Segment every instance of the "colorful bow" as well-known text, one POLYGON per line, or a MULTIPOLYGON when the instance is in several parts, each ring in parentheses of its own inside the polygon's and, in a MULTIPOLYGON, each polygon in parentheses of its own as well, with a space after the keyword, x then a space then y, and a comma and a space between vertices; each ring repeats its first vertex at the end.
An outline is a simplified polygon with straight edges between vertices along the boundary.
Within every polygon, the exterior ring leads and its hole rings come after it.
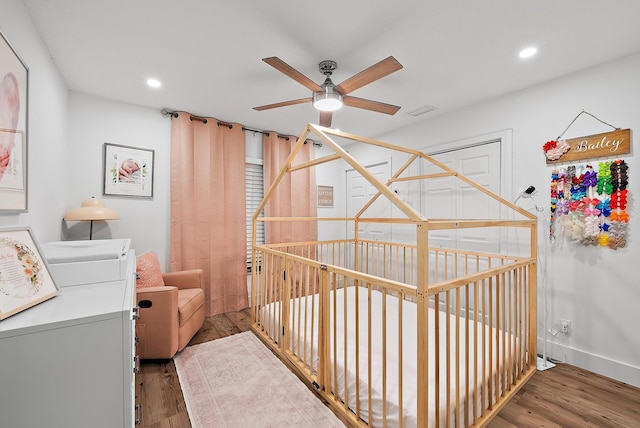
POLYGON ((608 234, 604 233, 601 233, 598 237, 598 241, 601 246, 608 246, 609 237, 608 234))
POLYGON ((598 203, 595 207, 600 210, 602 215, 605 217, 609 217, 609 216, 611 212, 610 203, 610 199, 605 199, 605 200, 598 203))
POLYGON ((597 183, 597 173, 594 171, 587 170, 589 171, 586 171, 583 177, 583 182, 585 187, 596 187, 597 183))
POLYGON ((569 213, 570 204, 571 203, 567 200, 562 199, 557 202, 556 207, 556 211, 558 215, 564 215, 569 213))
POLYGON ((610 204, 609 204, 612 209, 619 208, 623 210, 626 209, 627 201, 627 190, 620 190, 611 194, 610 200, 610 204))
POLYGON ((610 215, 610 219, 612 222, 616 221, 623 222, 627 223, 629 220, 629 216, 627 212, 625 211, 612 211, 610 215))
POLYGON ((584 237, 596 237, 600 233, 599 220, 596 216, 590 216, 585 218, 584 237))
POLYGON ((569 207, 572 212, 584 210, 583 209, 585 205, 584 201, 580 200, 577 200, 570 202, 569 207))
POLYGON ((595 216, 595 217, 599 216, 601 212, 598 209, 594 208, 585 208, 584 211, 585 216, 595 216))

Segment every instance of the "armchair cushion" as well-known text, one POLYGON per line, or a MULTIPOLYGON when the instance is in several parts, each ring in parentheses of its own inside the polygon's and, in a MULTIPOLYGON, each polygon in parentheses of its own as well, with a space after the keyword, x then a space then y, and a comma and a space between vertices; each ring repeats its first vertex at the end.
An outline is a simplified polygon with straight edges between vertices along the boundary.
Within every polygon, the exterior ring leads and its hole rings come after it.
POLYGON ((161 270, 160 264, 158 258, 157 253, 149 251, 142 254, 136 258, 136 272, 137 276, 136 283, 136 288, 143 288, 159 286, 164 286, 165 284, 161 270))
POLYGON ((178 296, 178 305, 179 325, 183 326, 188 319, 196 313, 200 307, 204 307, 204 292, 199 288, 195 288, 191 289, 184 289, 179 291, 178 296))

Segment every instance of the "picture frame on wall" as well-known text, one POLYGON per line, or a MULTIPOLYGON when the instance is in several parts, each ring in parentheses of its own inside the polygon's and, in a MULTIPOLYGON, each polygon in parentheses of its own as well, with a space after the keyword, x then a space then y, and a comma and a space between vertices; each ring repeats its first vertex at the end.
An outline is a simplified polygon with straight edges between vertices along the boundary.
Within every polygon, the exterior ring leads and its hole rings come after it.
POLYGON ((2 33, 0 33, 0 213, 7 212, 27 212, 27 180, 28 174, 27 155, 28 93, 29 69, 9 43, 2 33))
POLYGON ((334 197, 333 186, 317 185, 317 207, 334 207, 334 197))
POLYGON ((103 194, 107 196, 116 196, 142 198, 153 198, 154 164, 154 150, 108 143, 104 143, 103 148, 103 194))
POLYGON ((0 320, 4 319, 32 307, 57 295, 59 289, 52 277, 38 245, 32 233, 30 228, 9 228, 0 230, 0 320))

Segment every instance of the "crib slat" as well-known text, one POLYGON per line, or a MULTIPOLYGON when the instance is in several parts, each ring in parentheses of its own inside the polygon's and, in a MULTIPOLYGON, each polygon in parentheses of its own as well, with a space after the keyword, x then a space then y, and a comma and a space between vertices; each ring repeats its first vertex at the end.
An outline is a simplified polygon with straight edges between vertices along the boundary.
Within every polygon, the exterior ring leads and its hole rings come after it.
MULTIPOLYGON (((475 389, 478 385, 478 367, 479 369, 478 359, 481 365, 483 360, 481 352, 478 348, 478 315, 481 310, 479 304, 479 284, 477 280, 473 285, 474 287, 474 306, 473 327, 474 347, 473 352, 474 358, 473 362, 474 366, 473 386, 475 389)), ((477 392, 471 404, 473 419, 475 420, 479 415, 477 405, 478 402, 482 403, 482 392, 479 398, 477 392)), ((483 384, 480 391, 484 391, 484 384, 483 384)))
POLYGON ((489 362, 490 349, 487 345, 487 335, 486 333, 487 321, 490 316, 490 312, 487 312, 487 297, 488 293, 487 286, 490 280, 486 279, 482 281, 481 294, 482 315, 481 324, 481 353, 480 351, 481 359, 481 379, 482 391, 478 418, 485 416, 485 410, 488 406, 488 397, 490 397, 490 386, 489 379, 487 379, 487 365, 489 362))
POLYGON ((278 328, 281 339, 281 347, 284 351, 290 349, 290 335, 288 330, 285 334, 284 327, 280 328, 280 326, 290 326, 290 314, 291 310, 290 305, 290 298, 292 291, 292 283, 293 269, 291 260, 289 258, 285 258, 284 265, 284 275, 285 273, 284 289, 281 298, 282 318, 278 328))
POLYGON ((434 321, 434 330, 433 334, 434 340, 434 352, 435 360, 434 367, 435 371, 433 392, 434 392, 435 403, 434 407, 435 413, 435 422, 436 426, 439 426, 440 416, 440 363, 441 365, 440 358, 440 319, 439 312, 440 312, 438 295, 436 295, 434 314, 435 312, 434 321))
MULTIPOLYGON (((458 288, 455 292, 456 296, 455 300, 456 305, 455 312, 456 317, 455 318, 456 322, 455 329, 455 358, 454 362, 455 366, 455 382, 454 391, 456 392, 455 399, 456 420, 459 419, 460 411, 460 384, 461 386, 460 377, 460 327, 461 317, 460 294, 460 289, 458 288)), ((459 420, 457 425, 461 425, 459 420)))
POLYGON ((403 364, 404 360, 403 347, 403 310, 404 294, 398 300, 398 347, 397 351, 398 355, 398 383, 399 387, 398 392, 398 428, 403 428, 403 390, 404 386, 403 381, 403 364))
POLYGON ((382 407, 383 427, 387 427, 387 399, 386 401, 387 393, 387 313, 386 309, 387 297, 387 293, 386 289, 382 289, 382 312, 381 316, 382 330, 382 391, 383 403, 382 407))
POLYGON ((367 312, 368 324, 367 341, 368 345, 367 350, 367 396, 368 422, 369 426, 373 426, 372 405, 372 331, 372 286, 371 282, 366 284, 368 295, 367 312))
POLYGON ((349 394, 347 378, 348 378, 347 374, 349 369, 348 362, 348 355, 349 347, 348 338, 349 338, 347 330, 349 325, 348 318, 348 313, 349 309, 348 305, 346 285, 345 286, 345 291, 343 294, 343 318, 342 329, 345 330, 341 333, 343 337, 343 364, 344 390, 343 395, 344 399, 344 405, 345 409, 348 409, 349 403, 349 394))
POLYGON ((333 327, 332 332, 333 336, 332 345, 332 350, 333 350, 330 361, 333 362, 331 368, 331 372, 333 375, 333 383, 331 389, 335 393, 334 399, 337 399, 338 389, 338 373, 337 366, 338 362, 337 349, 337 342, 338 338, 337 331, 338 320, 337 316, 337 312, 335 309, 337 306, 337 301, 336 284, 335 275, 334 271, 329 273, 330 283, 332 292, 332 305, 333 309, 331 318, 333 322, 333 327))
MULTIPOLYGON (((445 404, 445 426, 447 427, 452 426, 452 422, 450 418, 451 402, 451 398, 448 392, 451 391, 451 370, 450 366, 451 358, 451 301, 451 290, 444 291, 445 297, 445 357, 443 362, 445 371, 445 398, 444 396, 445 404)), ((436 310, 436 317, 440 316, 440 310, 436 310)))
MULTIPOLYGON (((360 305, 356 303, 355 308, 355 347, 356 363, 355 361, 356 369, 356 379, 361 379, 360 356, 360 351, 361 353, 360 344, 360 305)), ((356 408, 355 412, 357 417, 360 418, 361 406, 361 401, 360 399, 361 395, 360 382, 356 382, 355 388, 356 390, 356 408)), ((360 301, 360 289, 359 284, 356 280, 355 287, 355 301, 358 302, 360 301)))

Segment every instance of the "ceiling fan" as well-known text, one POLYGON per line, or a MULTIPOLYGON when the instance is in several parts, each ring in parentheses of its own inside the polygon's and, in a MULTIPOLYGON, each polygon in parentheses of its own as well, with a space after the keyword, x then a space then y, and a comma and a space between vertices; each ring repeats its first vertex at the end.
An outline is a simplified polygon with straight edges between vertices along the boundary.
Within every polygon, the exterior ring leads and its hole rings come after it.
POLYGON ((298 104, 312 102, 314 107, 320 111, 319 125, 327 127, 331 126, 333 112, 344 105, 392 115, 398 111, 401 107, 376 101, 350 96, 348 94, 364 86, 403 68, 403 67, 392 55, 366 69, 337 85, 332 82, 331 76, 337 67, 337 62, 330 60, 324 60, 319 63, 319 70, 325 77, 325 82, 319 85, 277 57, 262 58, 265 62, 309 89, 313 92, 312 96, 304 98, 260 106, 253 108, 259 111, 298 104))

